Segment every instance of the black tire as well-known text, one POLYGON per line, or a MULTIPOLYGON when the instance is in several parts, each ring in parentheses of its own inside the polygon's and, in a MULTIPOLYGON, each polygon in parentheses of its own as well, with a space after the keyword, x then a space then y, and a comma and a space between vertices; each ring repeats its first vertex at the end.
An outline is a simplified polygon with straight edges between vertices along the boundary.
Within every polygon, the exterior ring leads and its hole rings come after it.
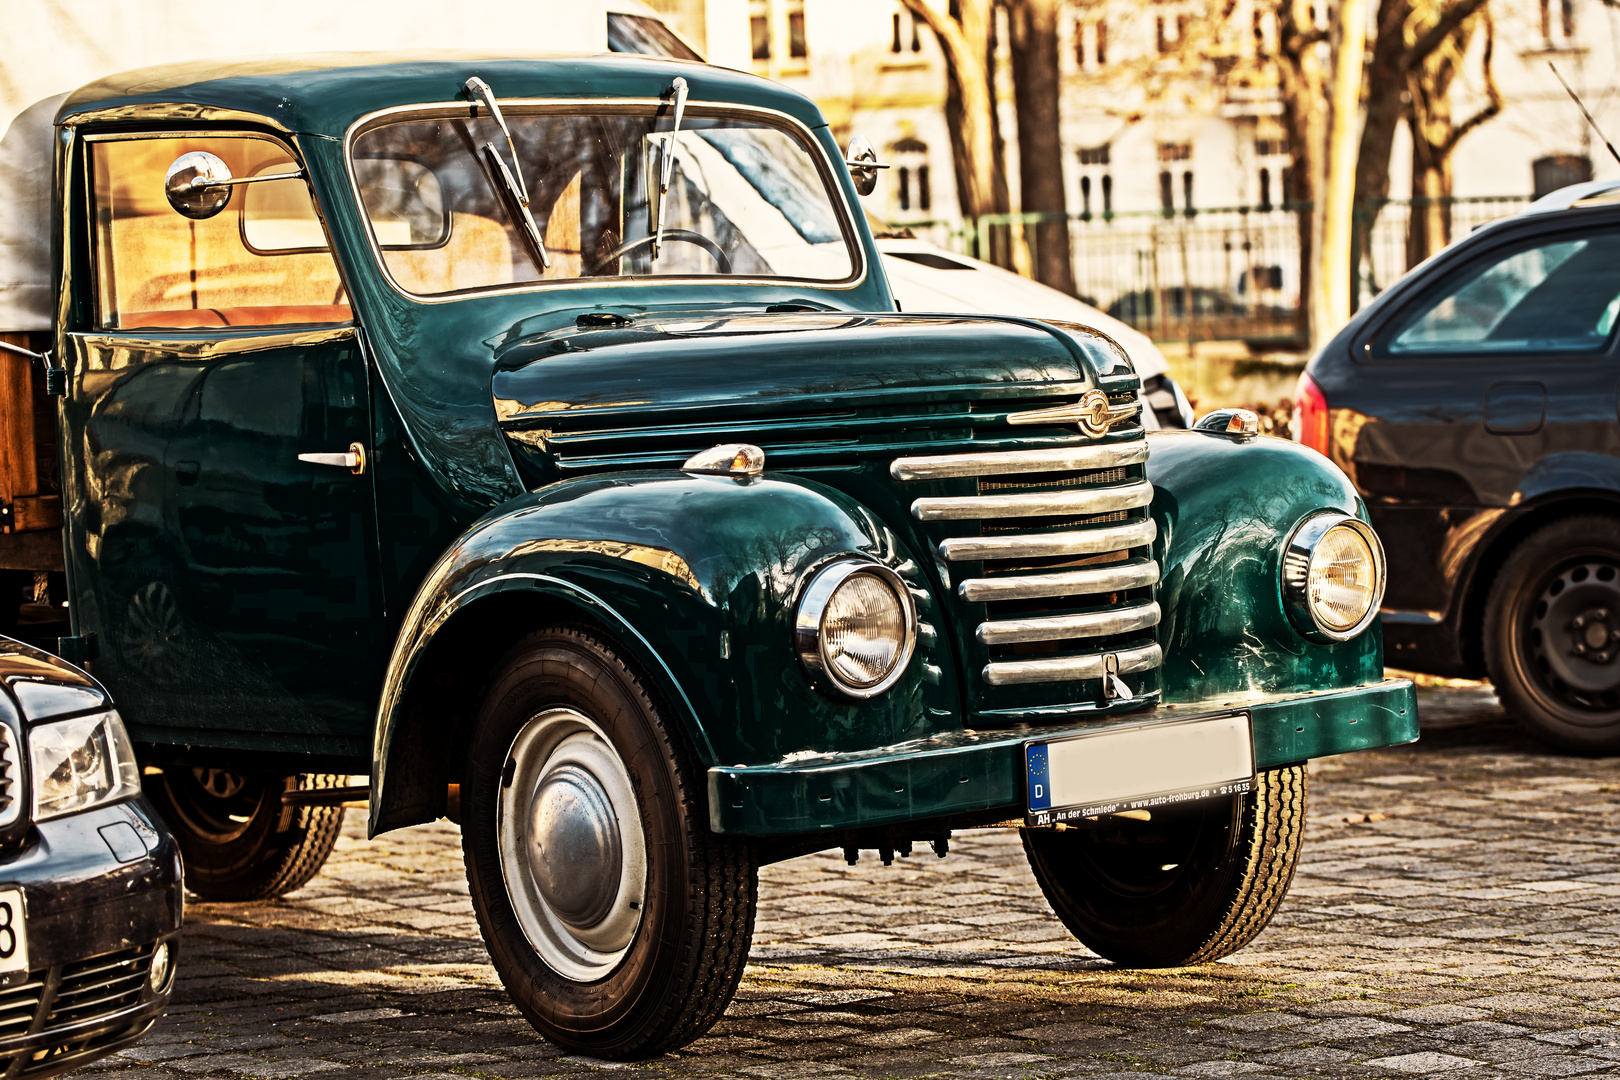
POLYGON ((515 1004, 542 1036, 569 1050, 618 1060, 652 1057, 698 1038, 723 1014, 741 976, 750 945, 757 890, 756 866, 748 843, 709 832, 705 773, 654 685, 607 638, 587 629, 559 626, 528 634, 497 663, 468 746, 461 790, 463 845, 472 901, 496 970, 515 1004))
POLYGON ((1487 605, 1484 639, 1487 667, 1502 704, 1537 736, 1562 749, 1585 754, 1620 753, 1620 519, 1603 516, 1577 516, 1556 521, 1529 535, 1506 559, 1493 584, 1487 605))
POLYGON ((1214 961, 1246 945, 1266 926, 1285 896, 1298 860, 1305 823, 1307 780, 1304 765, 1262 771, 1252 794, 1154 808, 1150 822, 1110 816, 1061 832, 1049 827, 1023 830, 1024 846, 1037 882, 1062 923, 1090 950, 1125 967, 1179 967, 1214 961))
POLYGON ((165 766, 161 778, 148 776, 144 790, 176 838, 182 854, 186 887, 208 901, 247 901, 279 897, 304 885, 319 871, 335 845, 342 826, 343 807, 283 806, 281 797, 284 791, 342 787, 345 777, 321 774, 282 776, 232 773, 226 770, 165 766))

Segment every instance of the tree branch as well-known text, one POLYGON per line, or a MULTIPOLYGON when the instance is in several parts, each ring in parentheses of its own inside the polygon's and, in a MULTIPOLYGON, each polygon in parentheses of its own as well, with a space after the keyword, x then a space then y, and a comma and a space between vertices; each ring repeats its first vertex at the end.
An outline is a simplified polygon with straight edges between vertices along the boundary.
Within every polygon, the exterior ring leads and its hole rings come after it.
POLYGON ((1487 0, 1457 0, 1440 18, 1435 24, 1422 34, 1406 52, 1403 63, 1403 71, 1410 71, 1425 60, 1466 20, 1486 4, 1487 0))

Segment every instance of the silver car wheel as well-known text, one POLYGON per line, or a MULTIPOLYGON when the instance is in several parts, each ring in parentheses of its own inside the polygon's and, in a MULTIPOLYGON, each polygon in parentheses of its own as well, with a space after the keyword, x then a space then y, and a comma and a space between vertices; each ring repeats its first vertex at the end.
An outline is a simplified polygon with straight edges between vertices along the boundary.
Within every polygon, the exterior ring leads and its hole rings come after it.
POLYGON ((632 785, 623 761, 600 727, 573 708, 557 707, 536 715, 520 729, 507 754, 497 812, 498 847, 506 890, 525 936, 540 958, 557 974, 580 983, 604 978, 618 966, 633 941, 642 918, 647 880, 646 842, 632 785))

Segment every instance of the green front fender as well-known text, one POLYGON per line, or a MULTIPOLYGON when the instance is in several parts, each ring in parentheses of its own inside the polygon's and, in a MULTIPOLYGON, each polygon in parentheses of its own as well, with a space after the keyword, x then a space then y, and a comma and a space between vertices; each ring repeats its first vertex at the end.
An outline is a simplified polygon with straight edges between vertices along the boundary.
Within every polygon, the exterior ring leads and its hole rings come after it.
POLYGON ((1186 431, 1151 435, 1148 475, 1154 487, 1153 514, 1159 530, 1154 551, 1161 567, 1159 641, 1164 652, 1163 702, 1185 704, 1250 695, 1332 690, 1378 683, 1383 677, 1381 630, 1376 619, 1365 632, 1347 643, 1319 644, 1303 637, 1282 604, 1281 575, 1284 544, 1301 521, 1326 510, 1366 518, 1365 510, 1350 480, 1325 457, 1291 442, 1271 437, 1237 440, 1223 434, 1186 431))
POLYGON ((396 641, 378 710, 373 749, 372 834, 444 814, 446 785, 456 780, 461 740, 474 721, 485 678, 508 647, 530 629, 559 622, 592 622, 628 650, 670 703, 704 766, 774 762, 799 754, 855 751, 959 729, 959 689, 924 574, 895 536, 857 503, 833 489, 796 477, 766 477, 751 481, 647 471, 565 481, 510 501, 482 518, 439 560, 418 592, 396 641), (833 699, 814 690, 791 648, 791 623, 802 584, 822 563, 852 553, 889 565, 910 585, 924 630, 902 681, 870 702, 833 699))

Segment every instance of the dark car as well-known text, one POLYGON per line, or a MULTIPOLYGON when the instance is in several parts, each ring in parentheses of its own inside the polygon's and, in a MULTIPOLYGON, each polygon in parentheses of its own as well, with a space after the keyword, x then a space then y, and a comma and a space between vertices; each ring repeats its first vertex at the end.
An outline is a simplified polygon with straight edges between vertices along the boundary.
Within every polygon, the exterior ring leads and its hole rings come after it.
POLYGON ((73 665, 16 641, 0 636, 0 1076, 35 1078, 55 1076, 135 1042, 165 1010, 172 991, 182 910, 180 857, 173 839, 141 795, 139 767, 123 724, 101 686, 73 665))
POLYGON ((1620 425, 1617 421, 1616 315, 1620 308, 1620 181, 1565 187, 1514 216, 1483 227, 1419 267, 1361 311, 1309 364, 1298 388, 1297 439, 1332 457, 1353 479, 1387 548, 1390 577, 1382 611, 1387 654, 1391 665, 1446 676, 1491 678, 1504 704, 1535 732, 1558 746, 1579 752, 1620 752, 1620 425))

